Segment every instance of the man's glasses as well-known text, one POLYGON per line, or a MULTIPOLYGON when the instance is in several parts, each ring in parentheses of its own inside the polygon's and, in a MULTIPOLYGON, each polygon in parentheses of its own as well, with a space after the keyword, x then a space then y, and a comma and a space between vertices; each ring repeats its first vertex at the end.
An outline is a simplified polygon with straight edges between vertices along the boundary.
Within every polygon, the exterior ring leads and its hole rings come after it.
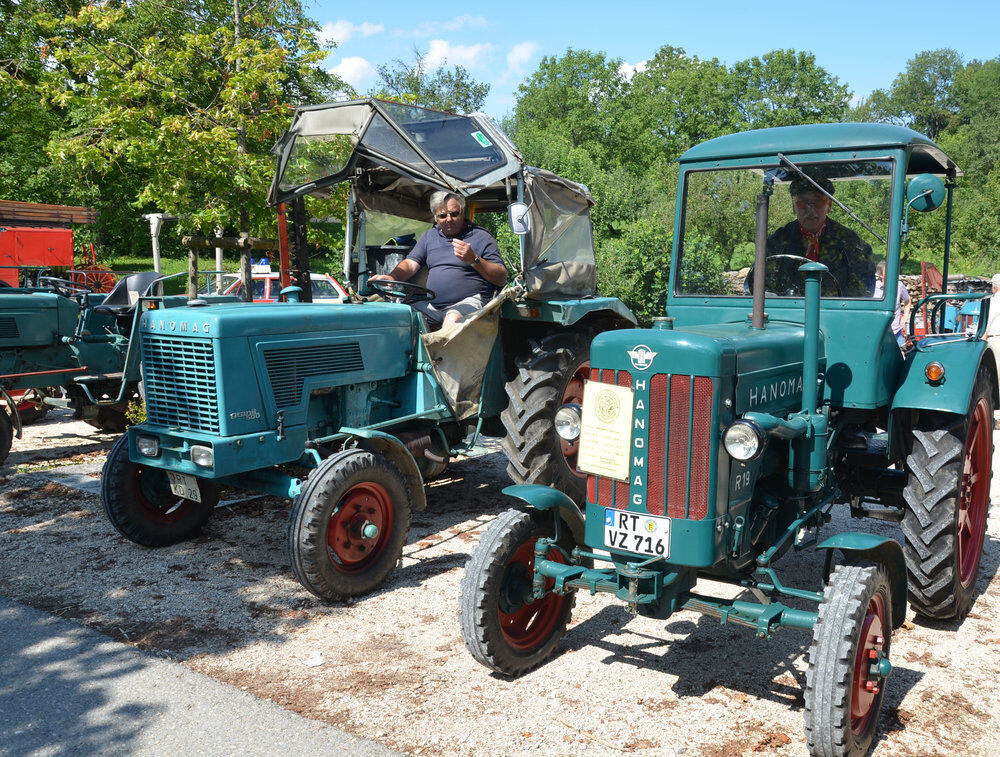
POLYGON ((800 200, 796 200, 794 204, 798 209, 805 210, 805 209, 816 210, 825 205, 826 198, 812 202, 800 200))
POLYGON ((436 214, 436 219, 443 220, 447 218, 452 218, 454 219, 459 217, 463 214, 461 211, 457 211, 453 212, 444 212, 436 214))

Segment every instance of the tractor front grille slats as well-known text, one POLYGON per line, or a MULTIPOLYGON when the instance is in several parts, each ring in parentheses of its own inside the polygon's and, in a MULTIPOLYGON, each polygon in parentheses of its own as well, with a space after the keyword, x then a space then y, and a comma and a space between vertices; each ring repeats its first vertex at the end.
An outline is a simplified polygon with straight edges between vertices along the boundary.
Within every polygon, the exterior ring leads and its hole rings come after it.
MULTIPOLYGON (((646 426, 648 442, 645 446, 645 466, 634 471, 645 484, 644 499, 649 514, 698 520, 708 517, 709 498, 714 466, 712 460, 712 421, 715 384, 710 377, 675 374, 654 374, 644 378, 649 389, 646 426)), ((591 500, 603 507, 628 508, 630 483, 592 475, 587 489, 591 500)), ((630 372, 592 369, 591 380, 632 387, 633 380, 630 372)))
POLYGON ((11 316, 2 316, 0 319, 0 339, 16 339, 20 337, 18 325, 16 319, 11 316))
POLYGON ((156 425, 212 433, 220 433, 218 390, 215 372, 213 341, 208 338, 164 336, 142 333, 143 376, 148 421, 156 425))
POLYGON ((305 378, 365 370, 359 342, 355 341, 324 345, 264 349, 263 354, 276 405, 279 409, 297 405, 302 397, 305 378))

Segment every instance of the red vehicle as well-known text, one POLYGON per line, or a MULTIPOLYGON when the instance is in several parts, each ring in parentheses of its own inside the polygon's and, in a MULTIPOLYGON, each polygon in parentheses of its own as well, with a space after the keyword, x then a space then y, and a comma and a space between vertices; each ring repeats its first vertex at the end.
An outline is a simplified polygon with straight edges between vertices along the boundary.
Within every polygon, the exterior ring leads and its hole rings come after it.
MULTIPOLYGON (((280 274, 271 270, 269 266, 254 266, 252 273, 254 302, 276 302, 281 289, 280 274)), ((339 304, 349 296, 343 286, 332 276, 313 273, 310 278, 314 303, 339 304)), ((236 295, 241 294, 242 284, 237 274, 225 274, 223 294, 236 295)), ((215 283, 213 279, 208 286, 201 289, 201 293, 214 292, 215 283)))

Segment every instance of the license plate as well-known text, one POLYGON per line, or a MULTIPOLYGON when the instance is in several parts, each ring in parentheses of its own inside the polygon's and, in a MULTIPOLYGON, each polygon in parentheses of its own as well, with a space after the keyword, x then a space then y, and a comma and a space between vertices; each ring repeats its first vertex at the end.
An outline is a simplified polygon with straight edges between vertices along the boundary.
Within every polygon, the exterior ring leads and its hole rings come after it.
POLYGON ((604 545, 608 549, 621 550, 643 555, 663 557, 669 557, 670 518, 654 516, 608 508, 605 508, 604 545))
POLYGON ((198 484, 198 479, 190 475, 168 471, 167 474, 171 491, 174 495, 180 497, 200 503, 202 501, 198 484))

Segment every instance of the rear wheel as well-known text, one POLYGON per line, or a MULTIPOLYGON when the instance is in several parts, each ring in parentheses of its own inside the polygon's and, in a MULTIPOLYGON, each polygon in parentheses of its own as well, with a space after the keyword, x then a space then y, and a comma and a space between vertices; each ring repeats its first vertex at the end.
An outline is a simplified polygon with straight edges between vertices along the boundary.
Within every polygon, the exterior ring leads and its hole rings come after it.
POLYGON ((579 440, 571 442, 561 439, 555 429, 555 415, 563 405, 582 403, 584 381, 589 378, 590 343, 594 334, 589 331, 552 334, 537 342, 531 342, 531 353, 516 360, 517 374, 506 384, 510 403, 500 416, 507 432, 502 447, 509 461, 507 470, 514 482, 549 485, 565 493, 582 503, 586 494, 586 474, 576 468, 579 440))
POLYGON ((4 407, 0 406, 0 465, 6 460, 10 452, 13 438, 13 426, 11 418, 7 411, 4 407))
POLYGON ((409 530, 411 505, 403 478, 396 466, 380 454, 353 448, 331 456, 311 474, 301 492, 293 502, 288 537, 289 556, 293 572, 305 588, 322 599, 331 601, 372 592, 382 584, 398 563, 409 530))
POLYGON ((197 534, 207 521, 218 500, 219 488, 216 483, 203 479, 196 479, 201 500, 200 502, 173 494, 165 471, 135 463, 130 460, 127 434, 118 439, 109 452, 102 473, 101 498, 105 512, 112 525, 124 536, 134 542, 147 547, 164 547, 187 539, 197 534))
POLYGON ((876 731, 887 678, 892 669, 889 660, 892 623, 891 591, 885 569, 880 566, 842 565, 837 567, 825 589, 808 654, 809 666, 806 674, 805 715, 808 746, 811 754, 826 757, 866 754, 876 731))
POLYGON ((908 481, 903 493, 907 506, 902 523, 910 602, 919 614, 938 619, 963 618, 968 612, 974 598, 987 521, 992 464, 993 402, 989 376, 981 372, 975 385, 969 411, 964 418, 944 413, 925 413, 915 430, 911 454, 907 457, 908 481))
MULTIPOLYGON (((552 514, 509 510, 497 517, 482 536, 468 560, 461 585, 460 618, 463 637, 469 651, 478 662, 498 672, 512 676, 520 675, 536 667, 551 657, 566 630, 575 600, 574 592, 563 595, 550 592, 539 598, 533 598, 535 544, 540 537, 553 537, 552 514)), ((551 548, 546 559, 561 562, 568 561, 559 549, 551 548)), ((568 534, 560 545, 569 553, 574 547, 568 534)), ((550 590, 554 582, 547 578, 546 588, 550 590)))

